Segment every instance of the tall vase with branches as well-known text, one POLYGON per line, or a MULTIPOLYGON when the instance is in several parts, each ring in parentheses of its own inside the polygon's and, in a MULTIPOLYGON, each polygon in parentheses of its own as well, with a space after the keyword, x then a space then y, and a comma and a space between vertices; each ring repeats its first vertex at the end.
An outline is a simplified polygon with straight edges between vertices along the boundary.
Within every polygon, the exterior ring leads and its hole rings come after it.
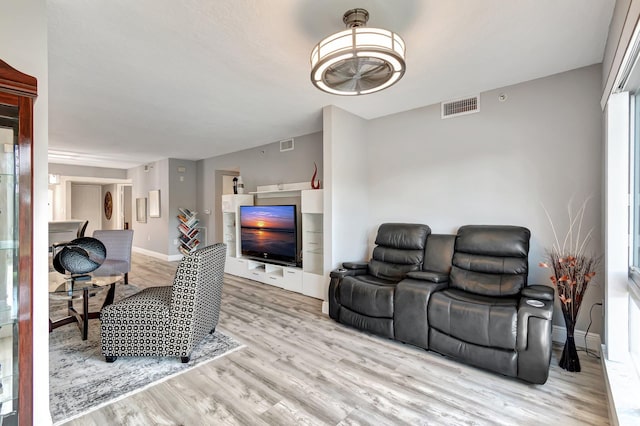
POLYGON ((582 225, 588 201, 587 198, 575 214, 571 212, 571 203, 568 208, 569 218, 569 228, 561 243, 552 220, 547 210, 545 212, 551 225, 554 236, 555 242, 547 252, 547 262, 541 262, 540 266, 551 269, 552 273, 550 280, 557 289, 561 307, 565 321, 567 336, 562 356, 559 363, 560 367, 578 373, 581 369, 574 336, 576 322, 584 296, 594 276, 599 265, 599 258, 591 253, 587 252, 587 248, 592 237, 593 228, 583 233, 582 225))

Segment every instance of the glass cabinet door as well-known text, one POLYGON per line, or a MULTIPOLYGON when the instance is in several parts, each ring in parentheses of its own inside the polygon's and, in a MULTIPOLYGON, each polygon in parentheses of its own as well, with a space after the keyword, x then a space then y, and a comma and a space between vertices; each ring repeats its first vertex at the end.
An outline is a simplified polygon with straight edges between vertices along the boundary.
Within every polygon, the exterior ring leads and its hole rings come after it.
POLYGON ((37 92, 37 80, 33 77, 16 70, 0 59, 0 425, 32 426, 33 422, 33 218, 32 198, 33 192, 32 157, 33 153, 33 107, 37 92))
POLYGON ((0 420, 1 424, 17 424, 18 394, 18 324, 17 320, 18 310, 18 216, 18 198, 19 189, 17 185, 16 173, 17 147, 17 107, 16 112, 15 124, 10 113, 10 107, 3 107, 5 113, 0 115, 0 420))

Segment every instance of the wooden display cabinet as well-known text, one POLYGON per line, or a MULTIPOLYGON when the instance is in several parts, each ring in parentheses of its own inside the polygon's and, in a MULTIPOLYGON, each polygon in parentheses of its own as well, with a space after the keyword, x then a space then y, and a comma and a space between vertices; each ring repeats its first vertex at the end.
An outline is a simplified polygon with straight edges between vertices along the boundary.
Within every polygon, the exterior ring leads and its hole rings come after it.
POLYGON ((36 78, 21 73, 0 59, 0 380, 0 424, 32 425, 33 421, 33 328, 32 324, 33 288, 33 273, 32 240, 33 218, 32 206, 33 190, 32 169, 33 135, 33 104, 38 91, 36 78))

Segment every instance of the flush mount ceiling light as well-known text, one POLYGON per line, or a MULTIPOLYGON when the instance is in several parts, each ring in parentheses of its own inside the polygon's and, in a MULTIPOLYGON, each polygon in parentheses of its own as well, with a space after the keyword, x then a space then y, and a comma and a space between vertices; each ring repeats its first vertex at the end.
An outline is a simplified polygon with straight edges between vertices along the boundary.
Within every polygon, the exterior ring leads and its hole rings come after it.
POLYGON ((365 9, 357 8, 347 11, 342 18, 348 29, 329 36, 318 43, 313 50, 311 56, 311 81, 318 88, 328 93, 340 95, 362 95, 382 90, 396 83, 404 74, 406 68, 405 59, 405 44, 403 40, 398 34, 384 29, 370 28, 365 27, 370 15, 365 9))

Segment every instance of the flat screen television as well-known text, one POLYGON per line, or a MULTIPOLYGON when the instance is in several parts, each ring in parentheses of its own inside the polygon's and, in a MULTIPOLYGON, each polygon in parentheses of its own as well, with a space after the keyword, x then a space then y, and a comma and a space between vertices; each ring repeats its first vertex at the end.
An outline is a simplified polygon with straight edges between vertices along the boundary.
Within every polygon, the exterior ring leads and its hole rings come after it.
POLYGON ((240 222, 241 254, 245 256, 278 263, 296 265, 297 244, 296 205, 263 205, 261 206, 240 206, 240 222))

